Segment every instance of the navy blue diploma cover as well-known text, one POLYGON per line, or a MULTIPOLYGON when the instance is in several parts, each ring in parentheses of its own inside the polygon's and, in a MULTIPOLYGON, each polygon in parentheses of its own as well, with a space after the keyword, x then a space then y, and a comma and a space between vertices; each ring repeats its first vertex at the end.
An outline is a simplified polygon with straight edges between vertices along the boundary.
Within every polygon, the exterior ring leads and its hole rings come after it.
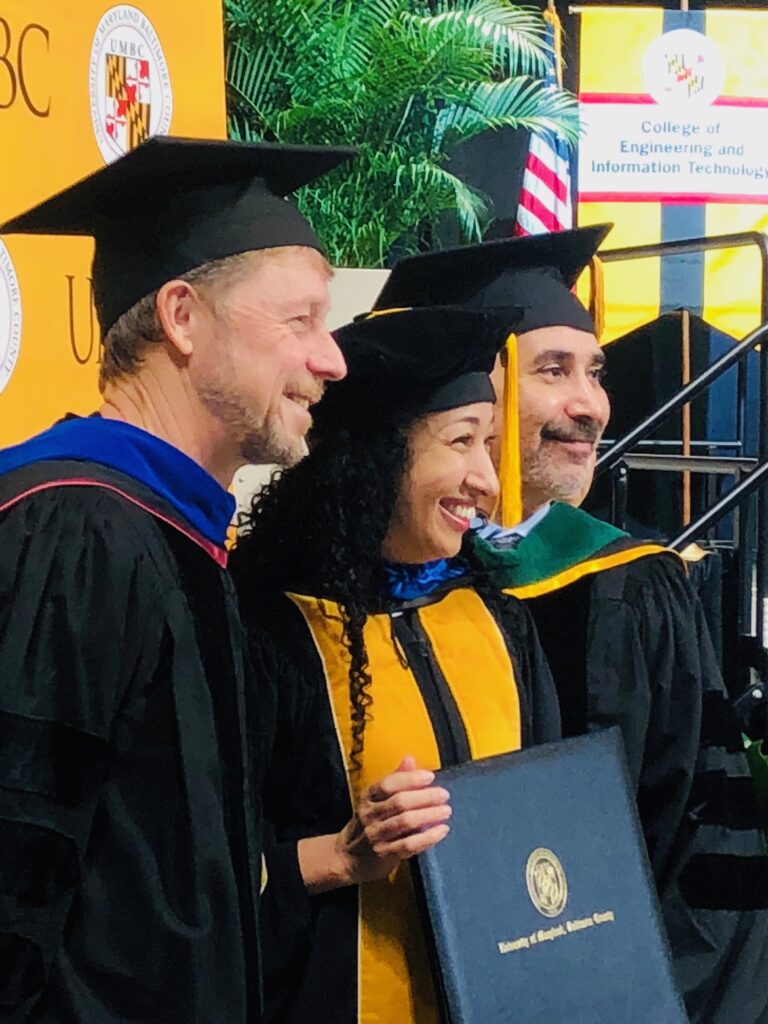
POLYGON ((438 783, 449 788, 453 810, 450 833, 443 842, 418 857, 414 873, 433 947, 436 977, 446 1020, 453 1024, 666 1024, 686 1024, 687 1017, 673 979, 645 849, 626 770, 620 731, 614 729, 438 771, 438 783))

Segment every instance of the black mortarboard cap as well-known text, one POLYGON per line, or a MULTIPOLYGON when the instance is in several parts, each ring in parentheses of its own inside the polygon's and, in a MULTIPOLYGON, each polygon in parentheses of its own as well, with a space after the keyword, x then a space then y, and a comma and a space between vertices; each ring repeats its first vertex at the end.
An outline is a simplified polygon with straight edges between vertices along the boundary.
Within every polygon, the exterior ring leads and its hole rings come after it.
POLYGON ((406 425, 420 416, 482 401, 494 402, 495 396, 489 375, 495 360, 519 314, 519 310, 469 310, 457 307, 445 306, 402 310, 366 316, 336 330, 334 336, 347 362, 347 375, 342 381, 329 385, 325 395, 313 412, 315 438, 345 430, 357 433, 374 432, 387 422, 406 425))
POLYGON ((409 306, 426 306, 450 302, 473 308, 519 306, 523 312, 515 331, 520 333, 546 326, 569 326, 594 333, 592 317, 571 291, 581 271, 587 266, 612 225, 603 224, 559 232, 519 237, 506 237, 507 224, 500 222, 495 234, 503 235, 480 243, 407 257, 396 263, 375 304, 375 309, 409 306))
POLYGON ((93 269, 94 300, 102 329, 105 333, 123 313, 162 284, 208 262, 244 252, 290 245, 306 246, 322 251, 321 243, 294 204, 282 198, 353 156, 355 151, 347 147, 302 146, 191 139, 155 136, 115 161, 1 226, 0 233, 91 235, 96 239, 93 269))

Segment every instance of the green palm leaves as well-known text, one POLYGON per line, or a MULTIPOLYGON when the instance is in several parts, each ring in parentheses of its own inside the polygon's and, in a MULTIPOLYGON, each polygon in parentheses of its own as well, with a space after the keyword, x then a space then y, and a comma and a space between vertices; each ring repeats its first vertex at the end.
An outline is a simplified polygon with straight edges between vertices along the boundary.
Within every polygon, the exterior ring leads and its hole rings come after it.
POLYGON ((459 141, 489 129, 508 127, 557 132, 573 143, 578 135, 576 99, 544 81, 551 54, 541 13, 500 0, 296 0, 225 0, 228 41, 229 134, 234 138, 357 145, 360 158, 302 191, 299 203, 326 245, 332 263, 342 266, 381 266, 396 240, 403 251, 416 251, 420 230, 448 211, 457 217, 465 240, 477 240, 490 215, 486 199, 447 170, 447 153, 459 141))

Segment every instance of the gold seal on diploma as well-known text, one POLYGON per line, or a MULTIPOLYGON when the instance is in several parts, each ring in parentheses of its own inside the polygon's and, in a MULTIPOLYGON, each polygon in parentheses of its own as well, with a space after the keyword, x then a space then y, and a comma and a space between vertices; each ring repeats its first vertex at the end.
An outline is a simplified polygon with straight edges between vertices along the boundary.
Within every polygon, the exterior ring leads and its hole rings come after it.
POLYGON ((566 905, 568 894, 568 887, 564 870, 557 856, 551 851, 545 848, 537 848, 529 856, 526 867, 526 881, 529 894, 534 907, 543 915, 552 919, 562 913, 566 905))

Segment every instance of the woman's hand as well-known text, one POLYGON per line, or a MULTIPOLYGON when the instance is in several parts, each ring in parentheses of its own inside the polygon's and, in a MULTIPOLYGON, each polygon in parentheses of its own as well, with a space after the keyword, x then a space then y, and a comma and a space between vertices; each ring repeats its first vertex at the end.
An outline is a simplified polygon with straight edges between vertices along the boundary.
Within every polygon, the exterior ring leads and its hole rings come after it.
POLYGON ((299 863, 305 884, 311 894, 385 877, 399 862, 427 849, 443 839, 449 831, 447 821, 451 813, 448 790, 433 785, 435 773, 417 768, 414 757, 405 757, 395 771, 363 791, 353 817, 339 834, 300 839, 298 846, 299 863))

